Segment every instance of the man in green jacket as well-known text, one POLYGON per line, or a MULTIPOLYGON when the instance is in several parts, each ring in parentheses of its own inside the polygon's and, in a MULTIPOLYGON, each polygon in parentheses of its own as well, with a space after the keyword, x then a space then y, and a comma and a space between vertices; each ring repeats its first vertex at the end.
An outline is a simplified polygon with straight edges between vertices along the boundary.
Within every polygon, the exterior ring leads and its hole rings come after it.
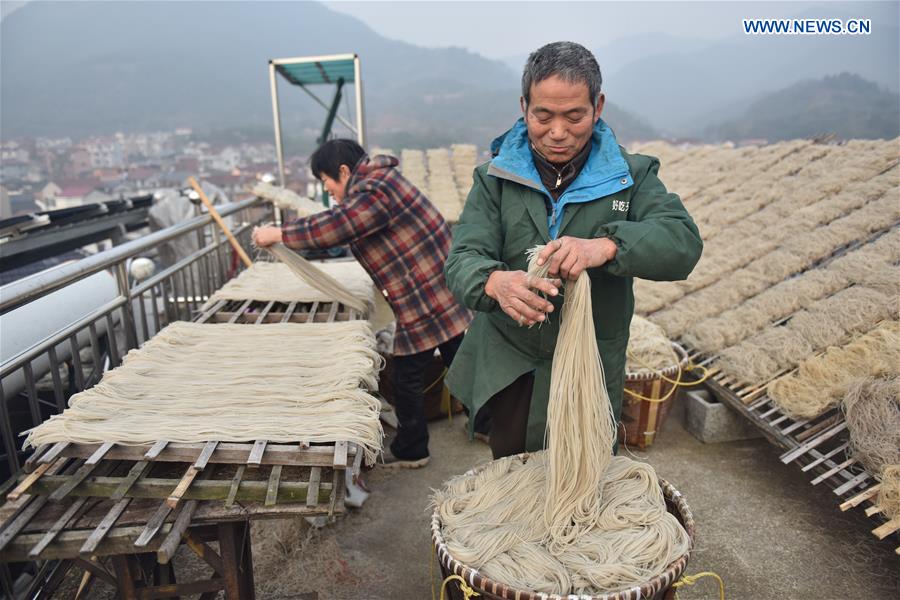
POLYGON ((687 278, 703 251, 699 231, 676 194, 669 193, 657 176, 659 165, 657 158, 628 153, 618 145, 613 131, 600 118, 604 106, 599 65, 589 50, 573 42, 556 42, 532 52, 523 71, 521 107, 524 117, 492 143, 493 160, 475 169, 473 186, 453 235, 453 244, 444 269, 449 287, 461 302, 477 312, 447 377, 450 390, 475 414, 487 404, 491 419, 490 442, 494 458, 543 448, 552 358, 559 329, 562 279, 573 280, 586 269, 591 278, 593 318, 610 399, 617 419, 621 413, 628 335, 634 304, 631 279, 676 280, 687 278), (550 262, 550 276, 559 279, 532 280, 527 277, 527 250, 539 244, 547 245, 539 259, 550 262))

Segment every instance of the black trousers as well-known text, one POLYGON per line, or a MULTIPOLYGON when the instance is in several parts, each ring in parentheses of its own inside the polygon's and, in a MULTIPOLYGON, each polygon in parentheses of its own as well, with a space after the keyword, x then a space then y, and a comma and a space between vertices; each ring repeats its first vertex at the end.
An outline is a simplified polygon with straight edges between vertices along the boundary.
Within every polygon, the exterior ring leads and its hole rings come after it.
MULTIPOLYGON (((424 413, 424 388, 429 382, 425 382, 425 369, 433 358, 434 348, 420 353, 394 357, 394 375, 395 409, 399 424, 397 435, 391 445, 391 450, 395 457, 407 460, 416 460, 429 456, 428 447, 429 436, 424 413)), ((437 346, 445 366, 449 368, 463 339, 462 334, 437 346)))
POLYGON ((487 410, 490 416, 490 426, 489 443, 493 458, 496 459, 521 453, 526 451, 526 439, 529 411, 534 382, 534 372, 529 372, 522 375, 511 384, 493 396, 479 412, 479 415, 487 410))
MULTIPOLYGON (((525 452, 529 411, 534 383, 534 372, 529 372, 522 375, 511 384, 491 397, 479 412, 479 416, 487 410, 490 418, 490 428, 489 443, 494 459, 505 457, 525 452)), ((612 454, 617 455, 618 443, 615 439, 612 454)))

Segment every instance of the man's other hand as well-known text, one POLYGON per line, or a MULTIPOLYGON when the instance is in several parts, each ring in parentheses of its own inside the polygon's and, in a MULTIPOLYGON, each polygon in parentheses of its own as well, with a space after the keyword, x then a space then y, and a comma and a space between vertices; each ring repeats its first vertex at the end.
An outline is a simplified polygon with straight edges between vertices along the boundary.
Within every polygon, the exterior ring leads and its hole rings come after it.
POLYGON ((266 247, 282 242, 282 232, 281 228, 274 226, 266 226, 254 228, 252 236, 254 244, 259 247, 266 247))
POLYGON ((557 279, 546 279, 530 277, 525 271, 495 271, 489 276, 485 286, 485 293, 498 302, 502 310, 522 326, 529 326, 545 320, 545 314, 554 311, 553 305, 532 290, 536 290, 551 296, 557 295, 562 282, 557 279))
POLYGON ((554 277, 560 277, 570 280, 575 280, 587 268, 598 267, 615 258, 617 247, 614 241, 608 238, 584 239, 567 236, 563 236, 548 243, 538 256, 538 265, 542 265, 549 260, 549 276, 554 277))

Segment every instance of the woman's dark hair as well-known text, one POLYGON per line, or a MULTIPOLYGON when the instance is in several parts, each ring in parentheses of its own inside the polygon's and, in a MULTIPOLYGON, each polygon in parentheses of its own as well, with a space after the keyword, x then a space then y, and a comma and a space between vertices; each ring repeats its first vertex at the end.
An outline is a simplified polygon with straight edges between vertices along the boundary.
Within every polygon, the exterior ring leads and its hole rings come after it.
POLYGON ((310 157, 310 167, 315 178, 320 180, 323 173, 332 179, 339 180, 340 165, 347 165, 352 172, 361 158, 365 153, 364 149, 355 141, 348 139, 333 139, 322 144, 310 157))

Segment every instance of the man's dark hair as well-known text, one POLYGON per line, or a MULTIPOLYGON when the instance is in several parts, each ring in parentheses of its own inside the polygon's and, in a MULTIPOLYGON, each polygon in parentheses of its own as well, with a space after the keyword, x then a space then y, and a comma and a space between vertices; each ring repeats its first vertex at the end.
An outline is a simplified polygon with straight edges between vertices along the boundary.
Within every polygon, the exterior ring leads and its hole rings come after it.
POLYGON ((323 173, 332 179, 339 180, 340 165, 347 165, 352 172, 361 158, 365 153, 364 149, 355 141, 348 139, 332 139, 323 144, 310 156, 310 167, 315 178, 320 179, 323 173))
POLYGON ((600 69, 595 57, 589 50, 577 43, 564 41, 547 44, 530 54, 524 68, 522 79, 522 92, 526 105, 530 102, 530 96, 531 86, 555 75, 570 83, 583 83, 587 85, 592 106, 596 106, 601 92, 602 78, 600 69))

